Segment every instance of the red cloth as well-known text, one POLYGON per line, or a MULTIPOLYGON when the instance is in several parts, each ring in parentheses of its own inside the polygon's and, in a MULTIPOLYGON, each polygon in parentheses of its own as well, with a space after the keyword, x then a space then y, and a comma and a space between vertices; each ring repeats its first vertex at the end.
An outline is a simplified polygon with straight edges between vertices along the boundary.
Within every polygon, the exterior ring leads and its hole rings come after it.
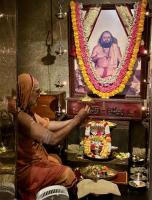
POLYGON ((30 138, 23 134, 18 134, 18 143, 17 147, 18 147, 17 169, 16 178, 17 176, 17 190, 19 194, 20 200, 35 200, 36 196, 36 193, 43 188, 49 186, 53 185, 60 184, 68 188, 73 187, 73 186, 76 182, 77 181, 74 173, 71 168, 68 167, 61 164, 59 160, 56 157, 48 155, 48 154, 42 144, 30 138))
MULTIPOLYGON (((18 127, 17 132, 18 130, 17 151, 18 151, 17 158, 17 169, 16 173, 17 183, 17 189, 19 196, 19 200, 36 200, 36 193, 43 188, 49 186, 56 184, 60 184, 66 187, 71 187, 76 183, 76 178, 73 171, 68 167, 63 165, 55 158, 51 159, 43 146, 40 141, 41 140, 38 135, 39 140, 34 138, 34 134, 31 129, 32 125, 36 122, 42 126, 47 128, 48 120, 46 119, 42 119, 39 117, 33 116, 33 114, 28 112, 29 101, 33 102, 33 100, 35 101, 38 96, 36 89, 38 89, 38 83, 35 78, 28 74, 21 74, 18 79, 18 91, 19 105, 21 110, 24 110, 24 112, 31 116, 31 119, 23 118, 24 124, 22 121, 18 121, 18 127)), ((36 131, 39 132, 39 125, 36 131)))
POLYGON ((40 161, 37 163, 35 163, 30 166, 26 169, 20 173, 17 174, 18 186, 17 190, 18 189, 20 197, 23 200, 35 200, 36 198, 36 193, 41 189, 47 186, 54 185, 58 179, 64 171, 65 170, 65 166, 62 165, 57 163, 46 160, 44 161, 40 161))

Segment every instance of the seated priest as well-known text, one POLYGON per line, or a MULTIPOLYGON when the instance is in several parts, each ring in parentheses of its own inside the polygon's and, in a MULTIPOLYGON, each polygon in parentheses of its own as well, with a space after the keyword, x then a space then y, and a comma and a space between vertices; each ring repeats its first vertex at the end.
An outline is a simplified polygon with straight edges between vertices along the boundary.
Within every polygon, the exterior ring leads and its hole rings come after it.
MULTIPOLYGON (((56 155, 49 155, 43 146, 43 143, 48 145, 54 146, 60 143, 72 130, 76 126, 84 120, 85 120, 88 115, 90 107, 88 106, 83 107, 74 118, 64 121, 50 121, 47 119, 41 117, 35 113, 32 112, 32 107, 35 105, 40 94, 40 90, 38 81, 34 77, 29 74, 22 74, 18 76, 18 110, 17 114, 18 118, 17 125, 18 138, 17 145, 17 169, 16 173, 17 183, 17 189, 20 200, 35 200, 37 192, 43 188, 53 185, 62 185, 68 188, 68 190, 74 191, 74 187, 76 189, 77 180, 75 175, 71 168, 62 164, 60 158, 56 155)), ((70 194, 74 194, 74 192, 69 192, 69 196, 70 194)))

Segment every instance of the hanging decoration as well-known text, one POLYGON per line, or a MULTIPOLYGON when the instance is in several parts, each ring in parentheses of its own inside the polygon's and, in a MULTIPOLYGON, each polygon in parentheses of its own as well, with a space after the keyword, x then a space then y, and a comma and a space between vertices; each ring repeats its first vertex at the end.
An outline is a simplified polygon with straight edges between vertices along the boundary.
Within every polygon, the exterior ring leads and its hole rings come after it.
POLYGON ((56 16, 58 20, 59 34, 59 42, 57 50, 54 52, 58 55, 61 56, 65 53, 68 52, 66 51, 68 50, 64 49, 62 35, 62 25, 61 20, 62 20, 66 17, 67 13, 65 12, 63 12, 63 10, 62 6, 63 2, 62 0, 58 0, 58 4, 59 8, 57 9, 59 9, 57 13, 56 12, 56 16))
MULTIPOLYGON (((132 75, 134 66, 137 59, 137 55, 139 50, 142 34, 144 27, 144 21, 147 3, 147 0, 140 0, 136 5, 134 12, 134 19, 132 23, 132 26, 128 40, 126 51, 124 55, 126 55, 122 59, 114 73, 114 74, 108 77, 104 78, 99 77, 94 68, 90 56, 89 47, 88 47, 86 35, 83 28, 83 22, 81 6, 78 2, 70 1, 72 25, 74 34, 74 38, 78 63, 85 83, 90 90, 95 94, 103 98, 108 98, 117 94, 123 91, 131 75, 132 75)), ((88 24, 89 27, 89 21, 88 24)))

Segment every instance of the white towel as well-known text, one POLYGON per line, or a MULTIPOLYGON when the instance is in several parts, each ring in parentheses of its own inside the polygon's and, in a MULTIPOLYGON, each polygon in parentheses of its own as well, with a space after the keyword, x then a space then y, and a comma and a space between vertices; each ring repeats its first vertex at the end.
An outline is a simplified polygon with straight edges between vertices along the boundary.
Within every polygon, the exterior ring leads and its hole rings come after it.
POLYGON ((98 195, 105 194, 112 194, 116 195, 121 196, 121 194, 117 185, 109 181, 107 181, 103 179, 101 179, 96 182, 90 179, 84 179, 77 184, 78 190, 78 197, 79 199, 89 194, 94 194, 98 195))

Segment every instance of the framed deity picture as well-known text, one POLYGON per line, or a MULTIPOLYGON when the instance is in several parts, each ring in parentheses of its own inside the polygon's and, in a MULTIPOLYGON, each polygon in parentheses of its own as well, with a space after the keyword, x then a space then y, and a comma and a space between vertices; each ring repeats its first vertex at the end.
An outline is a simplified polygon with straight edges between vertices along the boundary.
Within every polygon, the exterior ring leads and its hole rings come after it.
POLYGON ((148 28, 144 29, 145 24, 149 24, 148 19, 144 18, 143 28, 144 30, 140 39, 140 45, 137 45, 137 42, 132 42, 135 40, 133 31, 135 28, 137 19, 138 5, 131 4, 126 6, 108 5, 99 5, 101 6, 76 4, 71 6, 71 13, 69 13, 69 61, 70 83, 70 95, 73 97, 80 96, 84 96, 86 93, 95 97, 104 95, 104 90, 106 95, 109 94, 109 97, 135 97, 144 98, 146 94, 145 92, 147 80, 148 61, 146 51, 148 47, 148 38, 146 33, 148 28), (140 47, 136 50, 132 46, 134 45, 140 47))

